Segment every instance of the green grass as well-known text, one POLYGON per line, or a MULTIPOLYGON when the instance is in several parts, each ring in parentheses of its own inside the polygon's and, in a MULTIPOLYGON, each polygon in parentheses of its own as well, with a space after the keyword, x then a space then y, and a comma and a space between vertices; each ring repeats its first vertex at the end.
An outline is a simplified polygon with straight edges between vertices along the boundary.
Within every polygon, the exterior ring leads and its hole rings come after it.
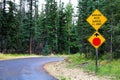
POLYGON ((34 56, 38 57, 38 56, 51 57, 68 57, 70 55, 63 54, 59 54, 51 55, 51 54, 46 56, 42 55, 37 55, 33 54, 29 55, 31 54, 20 54, 16 53, 12 54, 13 53, 6 54, 0 53, 0 60, 9 59, 19 58, 30 57, 34 56))
MULTIPOLYGON (((116 59, 118 60, 113 60, 112 62, 105 60, 101 60, 97 61, 99 62, 98 65, 99 63, 98 71, 99 72, 95 73, 101 76, 108 76, 112 78, 114 80, 120 80, 120 59, 116 59)), ((69 60, 73 63, 72 64, 68 66, 73 67, 77 67, 75 66, 82 68, 86 71, 94 72, 94 74, 96 69, 95 64, 95 60, 86 59, 84 54, 80 55, 81 54, 77 54, 69 56, 69 60)))
POLYGON ((26 54, 16 54, 18 53, 14 54, 4 54, 0 53, 0 60, 11 59, 18 58, 31 57, 29 56, 33 57, 31 56, 36 56, 38 55, 30 54, 32 55, 26 54))
POLYGON ((68 79, 62 76, 60 76, 60 80, 72 80, 70 78, 68 79))

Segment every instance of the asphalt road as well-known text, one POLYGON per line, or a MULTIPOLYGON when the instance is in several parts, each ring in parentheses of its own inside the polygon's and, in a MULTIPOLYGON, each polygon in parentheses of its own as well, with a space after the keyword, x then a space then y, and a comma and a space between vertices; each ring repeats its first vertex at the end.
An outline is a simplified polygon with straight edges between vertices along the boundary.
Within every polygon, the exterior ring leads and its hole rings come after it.
POLYGON ((44 64, 47 64, 45 63, 51 62, 63 60, 63 58, 55 58, 45 57, 42 57, 38 58, 26 58, 22 59, 6 60, 0 61, 0 80, 56 80, 56 79, 47 73, 43 68, 44 64))

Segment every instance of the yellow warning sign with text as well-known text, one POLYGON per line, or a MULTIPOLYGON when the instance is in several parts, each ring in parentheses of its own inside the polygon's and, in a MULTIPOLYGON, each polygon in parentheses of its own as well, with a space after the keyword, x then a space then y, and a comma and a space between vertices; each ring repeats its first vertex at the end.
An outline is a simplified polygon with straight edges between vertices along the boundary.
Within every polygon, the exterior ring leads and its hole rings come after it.
POLYGON ((107 20, 107 18, 97 9, 87 18, 87 22, 96 30, 98 30, 107 20))

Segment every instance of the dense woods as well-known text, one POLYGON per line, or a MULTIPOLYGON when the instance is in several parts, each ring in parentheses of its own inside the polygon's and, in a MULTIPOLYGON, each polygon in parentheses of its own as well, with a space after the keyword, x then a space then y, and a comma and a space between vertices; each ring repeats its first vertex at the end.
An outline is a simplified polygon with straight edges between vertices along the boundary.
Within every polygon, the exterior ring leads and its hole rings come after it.
POLYGON ((43 54, 43 55, 52 53, 56 54, 63 53, 77 53, 77 52, 86 54, 87 57, 94 55, 95 51, 95 50, 87 40, 94 32, 95 30, 88 24, 86 20, 89 15, 96 9, 98 9, 107 17, 108 21, 101 27, 99 31, 106 39, 106 41, 99 49, 100 54, 107 54, 111 56, 112 59, 112 57, 119 58, 120 56, 120 4, 120 0, 78 0, 77 12, 75 12, 74 8, 70 0, 66 6, 62 1, 63 0, 45 0, 46 3, 42 5, 41 11, 39 11, 39 1, 37 0, 18 0, 21 2, 15 3, 15 0, 0 0, 0 52, 3 53, 28 53, 43 54))

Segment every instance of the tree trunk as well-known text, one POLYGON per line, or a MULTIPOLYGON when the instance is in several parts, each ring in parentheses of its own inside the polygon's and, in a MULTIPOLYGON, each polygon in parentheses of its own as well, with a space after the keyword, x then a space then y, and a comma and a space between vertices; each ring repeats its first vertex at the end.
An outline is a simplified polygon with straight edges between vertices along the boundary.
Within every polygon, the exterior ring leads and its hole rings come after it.
MULTIPOLYGON (((112 41, 113 35, 112 34, 112 30, 111 28, 110 40, 110 54, 111 52, 110 59, 111 62, 113 58, 112 55, 113 50, 112 45, 112 41)), ((112 26, 111 25, 111 27, 112 27, 112 26)))
POLYGON ((4 0, 3 3, 3 15, 4 15, 6 7, 6 0, 4 0))

